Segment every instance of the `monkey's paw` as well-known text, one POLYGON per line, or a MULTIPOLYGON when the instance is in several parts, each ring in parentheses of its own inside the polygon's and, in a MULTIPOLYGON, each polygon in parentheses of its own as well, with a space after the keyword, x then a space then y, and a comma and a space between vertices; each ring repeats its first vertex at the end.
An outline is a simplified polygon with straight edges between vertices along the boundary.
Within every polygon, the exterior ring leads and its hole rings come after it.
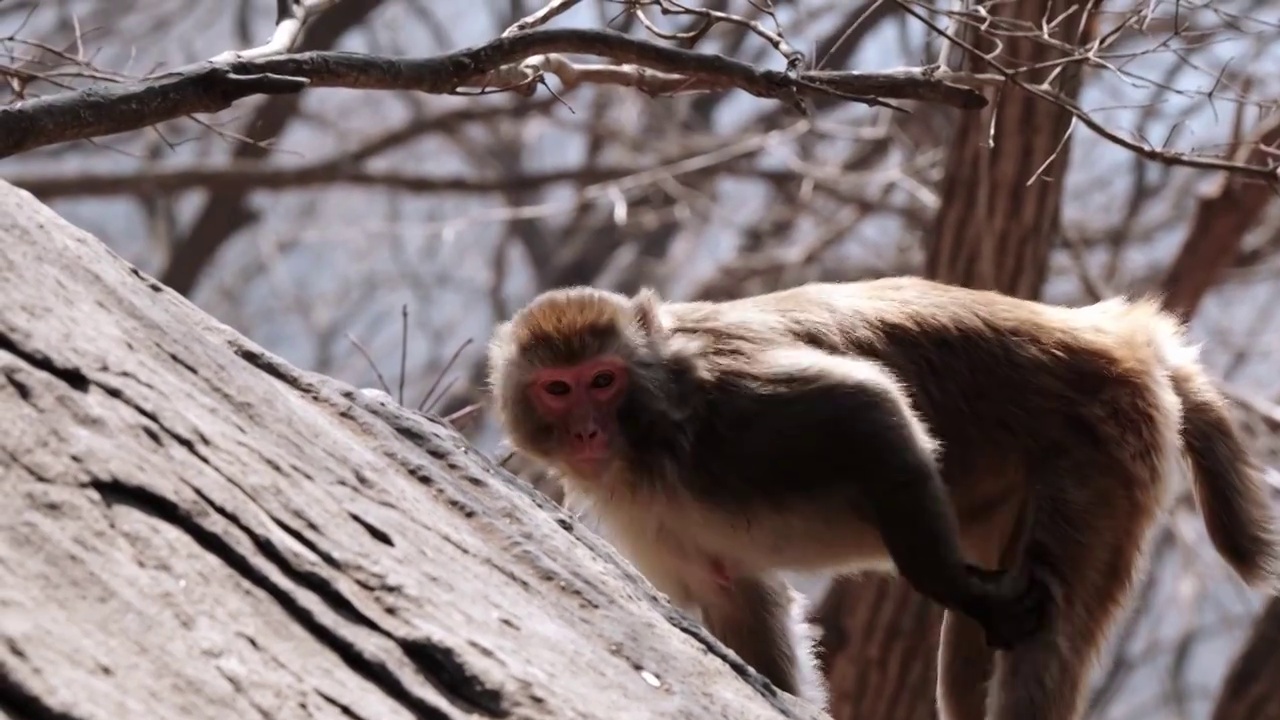
POLYGON ((985 611, 977 619, 985 630, 987 645, 996 650, 1007 651, 1042 631, 1048 623, 1053 597, 1048 585, 1033 573, 992 570, 969 566, 969 573, 990 589, 989 601, 985 611))

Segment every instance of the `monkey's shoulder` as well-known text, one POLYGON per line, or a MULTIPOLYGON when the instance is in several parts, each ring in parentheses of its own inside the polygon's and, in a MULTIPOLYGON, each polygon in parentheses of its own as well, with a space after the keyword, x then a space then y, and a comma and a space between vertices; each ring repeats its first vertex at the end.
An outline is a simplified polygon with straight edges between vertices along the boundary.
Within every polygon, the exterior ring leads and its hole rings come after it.
POLYGON ((870 381, 851 381, 817 374, 797 377, 782 376, 766 379, 757 374, 723 372, 702 380, 703 408, 689 428, 689 467, 715 488, 724 488, 726 482, 781 489, 785 485, 829 488, 831 474, 893 474, 907 458, 918 458, 922 450, 908 418, 885 385, 870 381))

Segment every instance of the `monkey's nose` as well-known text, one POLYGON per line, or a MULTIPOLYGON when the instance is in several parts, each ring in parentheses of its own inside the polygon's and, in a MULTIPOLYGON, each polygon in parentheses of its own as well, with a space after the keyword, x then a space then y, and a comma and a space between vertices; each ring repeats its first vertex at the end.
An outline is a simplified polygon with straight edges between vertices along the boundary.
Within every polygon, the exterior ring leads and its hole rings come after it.
POLYGON ((573 433, 575 439, 581 442, 586 442, 594 440, 598 437, 599 433, 598 429, 594 428, 586 430, 578 430, 573 433))

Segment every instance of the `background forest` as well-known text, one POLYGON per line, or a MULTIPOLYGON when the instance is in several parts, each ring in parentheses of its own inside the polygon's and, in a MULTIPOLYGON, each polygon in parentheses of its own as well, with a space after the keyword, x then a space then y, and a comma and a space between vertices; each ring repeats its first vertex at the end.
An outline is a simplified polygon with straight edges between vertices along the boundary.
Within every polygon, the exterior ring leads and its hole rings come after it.
MULTIPOLYGON (((640 41, 573 40, 468 81, 469 91, 389 92, 375 70, 317 87, 153 116, 139 103, 132 130, 28 103, 32 115, 62 119, 19 148, 1 117, 2 174, 225 323, 299 366, 363 386, 385 385, 407 405, 446 415, 484 451, 503 453, 480 388, 488 330, 541 289, 587 283, 631 292, 646 284, 675 299, 735 297, 809 281, 915 274, 1057 303, 1080 304, 1120 293, 1162 292, 1169 307, 1188 318, 1208 364, 1230 393, 1256 453, 1280 467, 1280 202, 1275 202, 1280 149, 1280 2, 1271 0, 557 0, 10 0, 0 4, 2 94, 9 107, 69 90, 126 83, 280 37, 286 50, 300 19, 306 21, 293 48, 421 57, 452 53, 530 27, 609 29, 640 41)), ((1150 576, 1096 672, 1088 717, 1280 720, 1280 601, 1260 602, 1208 549, 1188 495, 1154 537, 1150 576)), ((808 582, 838 720, 914 720, 934 717, 932 661, 940 612, 898 582, 808 582)), ((555 484, 518 457, 509 466, 554 496, 555 484)))

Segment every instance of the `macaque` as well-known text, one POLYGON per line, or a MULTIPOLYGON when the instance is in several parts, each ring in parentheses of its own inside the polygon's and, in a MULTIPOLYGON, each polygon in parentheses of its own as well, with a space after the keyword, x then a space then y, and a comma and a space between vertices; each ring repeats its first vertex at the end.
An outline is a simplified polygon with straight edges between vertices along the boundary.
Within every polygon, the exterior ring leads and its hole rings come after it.
POLYGON ((1113 299, 1078 308, 1060 307, 913 278, 890 278, 864 282, 818 283, 727 302, 664 302, 651 290, 632 297, 584 287, 547 291, 497 329, 490 348, 490 382, 496 406, 513 446, 560 471, 568 498, 589 508, 640 572, 779 688, 797 695, 814 672, 809 644, 796 629, 783 572, 894 572, 945 609, 938 673, 939 707, 945 720, 1068 720, 1079 717, 1090 666, 1143 564, 1148 533, 1164 508, 1174 473, 1188 461, 1198 504, 1214 548, 1245 582, 1275 587, 1278 570, 1277 530, 1260 473, 1230 423, 1226 401, 1207 378, 1179 323, 1150 299, 1113 299))

